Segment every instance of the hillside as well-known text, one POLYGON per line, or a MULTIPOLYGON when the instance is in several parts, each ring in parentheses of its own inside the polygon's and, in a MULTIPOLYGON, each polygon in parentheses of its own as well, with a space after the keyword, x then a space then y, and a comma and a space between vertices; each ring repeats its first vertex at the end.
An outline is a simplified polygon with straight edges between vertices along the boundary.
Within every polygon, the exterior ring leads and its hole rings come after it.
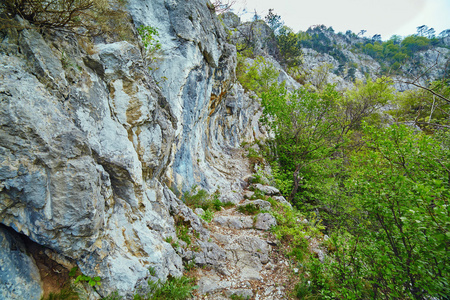
POLYGON ((340 298, 348 290, 359 298, 399 295, 418 299, 445 299, 449 242, 448 197, 449 60, 450 56, 448 36, 384 42, 319 26, 300 33, 259 20, 243 23, 232 12, 217 16, 214 5, 207 1, 126 0, 20 1, 0 1, 0 243, 0 299, 183 299, 191 295, 196 299, 306 299, 307 295, 340 298), (386 257, 373 255, 380 246, 392 251, 381 232, 372 203, 380 201, 370 184, 401 202, 398 216, 382 215, 392 227, 391 246, 400 248, 394 261, 384 264, 386 257), (388 169, 385 157, 373 149, 385 149, 397 166, 413 166, 411 170, 388 169), (400 236, 411 240, 406 250, 396 244, 399 219, 407 226, 400 236), (420 196, 424 199, 412 215, 410 205, 420 196), (410 147, 395 152, 388 140, 410 147), (371 171, 379 168, 384 177, 374 182, 371 171), (419 272, 426 264, 432 267, 428 277, 419 272), (416 271, 404 273, 404 259, 416 271), (398 134, 395 124, 408 124, 398 134), (393 153, 405 152, 399 163, 393 153), (367 235, 366 249, 358 238, 367 235), (352 249, 355 256, 338 255, 352 249), (418 241, 410 233, 423 232, 418 241), (378 257, 372 264, 363 257, 378 257), (340 262, 349 273, 335 265, 340 262), (380 288, 373 282, 381 278, 380 288), (395 188, 386 188, 384 180, 395 188), (387 273, 375 274, 377 268, 387 273))

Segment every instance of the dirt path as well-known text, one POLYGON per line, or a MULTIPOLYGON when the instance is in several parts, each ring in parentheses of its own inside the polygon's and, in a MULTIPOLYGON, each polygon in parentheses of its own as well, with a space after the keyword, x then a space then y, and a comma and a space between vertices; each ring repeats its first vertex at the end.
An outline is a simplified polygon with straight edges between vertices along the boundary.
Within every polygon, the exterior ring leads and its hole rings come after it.
MULTIPOLYGON (((293 299, 290 295, 294 284, 294 274, 289 259, 284 256, 280 247, 280 243, 268 229, 276 221, 269 213, 261 213, 256 216, 243 214, 236 209, 241 205, 251 203, 257 206, 271 206, 269 202, 258 200, 253 201, 242 199, 241 203, 234 207, 217 212, 208 227, 211 232, 211 241, 216 243, 227 255, 222 264, 221 268, 213 269, 197 269, 191 274, 197 278, 199 287, 195 292, 195 299, 293 299)), ((251 191, 246 191, 247 195, 251 195, 251 191)))

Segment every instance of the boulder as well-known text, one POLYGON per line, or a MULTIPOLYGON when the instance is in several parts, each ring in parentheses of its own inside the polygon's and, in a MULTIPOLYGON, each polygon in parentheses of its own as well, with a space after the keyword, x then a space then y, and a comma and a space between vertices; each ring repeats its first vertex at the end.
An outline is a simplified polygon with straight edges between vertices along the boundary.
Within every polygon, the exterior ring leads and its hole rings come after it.
POLYGON ((277 224, 275 217, 268 213, 262 213, 257 215, 255 224, 255 228, 261 230, 269 230, 272 226, 276 226, 277 224))
POLYGON ((266 195, 272 196, 275 195, 279 195, 280 193, 280 191, 274 187, 266 185, 258 184, 253 184, 254 188, 259 190, 263 192, 266 195))

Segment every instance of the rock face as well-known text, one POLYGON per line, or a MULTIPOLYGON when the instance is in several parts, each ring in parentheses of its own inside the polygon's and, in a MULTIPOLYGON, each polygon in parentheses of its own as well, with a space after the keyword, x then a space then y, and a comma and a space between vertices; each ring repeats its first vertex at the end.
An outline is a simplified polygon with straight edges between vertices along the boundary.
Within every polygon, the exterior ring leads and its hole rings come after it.
POLYGON ((4 226, 0 225, 0 299, 41 299, 42 289, 40 282, 40 275, 33 258, 27 254, 25 246, 20 236, 5 229, 4 226))
MULTIPOLYGON (((162 59, 156 72, 149 73, 137 33, 131 29, 127 41, 99 37, 89 42, 63 32, 46 32, 44 36, 30 25, 9 29, 1 33, 0 77, 0 222, 75 263, 85 275, 102 277, 101 295, 106 295, 115 290, 124 295, 131 295, 137 282, 150 277, 149 266, 155 271, 158 278, 181 275, 183 269, 181 257, 166 240, 175 237, 174 217, 180 216, 200 233, 202 239, 208 240, 208 232, 203 229, 201 220, 166 187, 181 191, 196 184, 210 191, 220 189, 223 200, 237 199, 244 183, 241 179, 249 170, 243 162, 238 147, 243 139, 250 141, 262 136, 258 122, 260 111, 259 104, 249 98, 235 82, 235 47, 225 43, 224 29, 205 1, 129 0, 127 9, 135 26, 152 25, 158 28, 162 46, 162 59)), ((215 248, 211 245, 204 244, 205 254, 215 248)), ((31 290, 38 291, 39 282, 37 278, 29 284, 38 283, 31 290)), ((15 291, 2 291, 7 297, 13 297, 15 291)), ((7 273, 15 276, 12 264, 7 273)), ((200 255, 198 260, 209 257, 200 255)))

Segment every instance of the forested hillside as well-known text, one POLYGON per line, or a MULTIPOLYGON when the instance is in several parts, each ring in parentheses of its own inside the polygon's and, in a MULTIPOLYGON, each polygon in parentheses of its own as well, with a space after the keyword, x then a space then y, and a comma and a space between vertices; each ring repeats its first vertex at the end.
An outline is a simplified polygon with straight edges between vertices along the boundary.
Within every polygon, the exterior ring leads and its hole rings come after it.
MULTIPOLYGON (((379 35, 368 38, 351 32, 335 33, 331 27, 315 26, 297 34, 283 24, 280 17, 271 11, 264 19, 242 24, 228 22, 233 16, 229 14, 222 17, 228 26, 230 38, 236 45, 238 52, 237 76, 243 87, 259 96, 264 110, 262 120, 271 134, 266 140, 258 142, 257 151, 250 149, 249 157, 263 159, 270 165, 273 181, 300 213, 313 220, 324 236, 323 243, 327 250, 326 259, 305 255, 310 235, 292 228, 277 231, 278 237, 286 242, 290 254, 302 271, 295 293, 299 299, 447 299, 450 292, 449 248, 450 244, 450 139, 449 30, 437 35, 425 26, 418 28, 418 33, 402 38, 396 35, 384 42, 379 35), (299 85, 282 79, 280 68, 292 77, 299 85)), ((262 163, 258 169, 262 177, 265 169, 262 163)))
POLYGON ((0 0, 0 299, 235 299, 283 300, 288 299, 449 299, 450 289, 450 188, 450 139, 449 30, 437 34, 424 25, 414 35, 383 40, 377 35, 365 38, 363 33, 338 33, 323 24, 295 33, 271 9, 268 15, 246 23, 228 10, 232 1, 182 0, 0 0))

